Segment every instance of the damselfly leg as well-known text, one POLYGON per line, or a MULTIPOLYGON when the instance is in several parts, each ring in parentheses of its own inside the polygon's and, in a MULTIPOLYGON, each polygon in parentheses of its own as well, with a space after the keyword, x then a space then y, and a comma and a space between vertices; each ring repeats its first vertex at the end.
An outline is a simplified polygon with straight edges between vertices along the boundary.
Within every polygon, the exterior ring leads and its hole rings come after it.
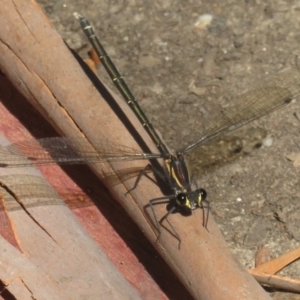
POLYGON ((171 214, 180 212, 183 215, 187 216, 192 214, 194 209, 201 208, 203 212, 203 225, 208 231, 207 227, 210 209, 210 204, 206 197, 206 191, 202 189, 199 189, 189 194, 187 193, 180 193, 176 195, 172 195, 153 199, 149 201, 149 206, 151 209, 154 220, 158 231, 158 235, 157 239, 159 240, 161 233, 161 227, 166 229, 179 241, 178 248, 180 249, 181 244, 181 240, 180 236, 171 223, 168 218, 171 214), (155 211, 154 207, 160 204, 167 204, 167 213, 159 219, 155 211), (190 206, 190 198, 197 196, 197 204, 193 207, 190 206), (165 221, 170 225, 170 229, 166 228, 163 223, 165 221), (208 211, 205 215, 205 208, 208 211))

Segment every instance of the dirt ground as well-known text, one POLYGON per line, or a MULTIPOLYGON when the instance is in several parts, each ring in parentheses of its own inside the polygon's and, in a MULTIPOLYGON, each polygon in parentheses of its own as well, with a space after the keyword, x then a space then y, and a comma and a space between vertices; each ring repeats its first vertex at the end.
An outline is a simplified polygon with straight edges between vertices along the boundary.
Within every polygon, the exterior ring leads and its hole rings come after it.
MULTIPOLYGON (((38 1, 56 28, 71 48, 80 49, 86 45, 79 53, 85 56, 89 46, 72 13, 77 12, 89 18, 108 52, 154 125, 172 149, 178 149, 190 139, 200 126, 209 122, 211 109, 218 109, 218 103, 252 89, 255 84, 265 78, 297 64, 300 53, 300 1, 259 0, 195 1, 171 0, 151 2, 134 0, 96 1, 53 0, 49 1, 38 1)), ((207 190, 215 218, 219 225, 229 246, 243 265, 249 268, 254 267, 255 254, 260 245, 271 252, 270 256, 275 257, 300 246, 300 198, 298 194, 300 183, 300 167, 296 169, 286 156, 294 152, 300 152, 300 122, 296 117, 300 110, 299 99, 290 105, 248 125, 212 144, 193 151, 189 156, 191 167, 201 186, 207 190)), ((299 279, 300 262, 295 262, 279 274, 299 279)), ((300 295, 270 291, 274 299, 300 299, 300 295)))

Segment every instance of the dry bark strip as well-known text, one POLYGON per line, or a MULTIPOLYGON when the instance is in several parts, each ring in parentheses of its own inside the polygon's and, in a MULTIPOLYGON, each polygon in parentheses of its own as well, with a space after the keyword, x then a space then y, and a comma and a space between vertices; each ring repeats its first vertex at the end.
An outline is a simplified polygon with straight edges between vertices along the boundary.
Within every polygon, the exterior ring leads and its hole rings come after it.
MULTIPOLYGON (((25 180, 30 176, 30 183, 34 186, 46 187, 47 183, 36 169, 29 167, 27 168, 16 168, 0 169, 0 191, 5 203, 5 208, 18 243, 19 249, 15 249, 5 240, 1 238, 0 254, 1 264, 5 265, 0 276, 2 282, 13 295, 17 295, 17 291, 11 283, 17 281, 23 284, 23 288, 29 292, 32 298, 37 299, 81 299, 87 297, 91 299, 97 299, 97 297, 123 299, 124 295, 134 299, 140 299, 137 294, 100 249, 97 245, 82 228, 69 209, 54 191, 43 199, 44 205, 36 205, 38 195, 22 196, 17 187, 29 182, 25 180), (115 286, 120 287, 115 290, 115 286)), ((0 145, 8 144, 7 140, 0 138, 0 145)))
POLYGON ((300 280, 274 275, 278 272, 290 264, 299 259, 300 255, 300 247, 293 250, 283 254, 280 256, 271 260, 269 260, 256 266, 257 267, 249 271, 259 283, 283 290, 296 293, 300 293, 300 280))

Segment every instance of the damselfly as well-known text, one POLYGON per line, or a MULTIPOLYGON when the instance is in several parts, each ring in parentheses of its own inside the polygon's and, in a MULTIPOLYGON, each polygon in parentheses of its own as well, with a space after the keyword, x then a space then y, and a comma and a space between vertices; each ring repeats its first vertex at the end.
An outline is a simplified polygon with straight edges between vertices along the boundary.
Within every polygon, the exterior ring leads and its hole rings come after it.
MULTIPOLYGON (((98 153, 82 139, 61 137, 27 141, 0 148, 0 166, 7 167, 22 165, 28 165, 28 160, 38 164, 56 163, 65 164, 87 163, 93 161, 112 161, 163 158, 165 166, 165 180, 173 190, 173 194, 160 198, 150 200, 149 205, 151 209, 160 235, 160 228, 164 220, 166 220, 178 241, 180 246, 181 238, 172 225, 168 220, 169 215, 175 212, 187 212, 191 214, 194 209, 207 207, 207 216, 204 215, 204 224, 206 228, 210 205, 206 198, 205 190, 197 187, 196 181, 190 175, 184 157, 186 153, 222 135, 232 131, 249 122, 273 111, 289 103, 300 94, 300 78, 298 69, 290 69, 268 79, 258 88, 232 99, 229 106, 225 107, 220 111, 211 113, 208 120, 204 120, 206 127, 199 126, 197 138, 172 154, 166 145, 156 132, 153 127, 99 41, 87 19, 79 15, 75 14, 80 23, 82 29, 91 43, 112 80, 151 138, 158 148, 159 153, 140 153, 124 146, 109 145, 106 149, 101 141, 99 148, 104 150, 98 153), (166 214, 158 220, 154 210, 155 204, 168 202, 166 214)), ((137 180, 141 178, 142 172, 137 180)))

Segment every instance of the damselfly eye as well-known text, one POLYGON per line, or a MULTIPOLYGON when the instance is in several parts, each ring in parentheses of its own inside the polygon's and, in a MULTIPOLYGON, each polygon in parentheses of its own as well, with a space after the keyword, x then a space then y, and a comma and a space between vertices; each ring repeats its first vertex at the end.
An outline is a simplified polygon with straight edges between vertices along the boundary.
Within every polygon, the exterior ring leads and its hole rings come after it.
POLYGON ((179 193, 176 197, 177 202, 180 206, 184 206, 186 205, 186 201, 187 197, 184 193, 179 193))
POLYGON ((199 195, 201 195, 201 201, 204 201, 205 200, 207 196, 207 192, 203 189, 199 189, 199 195))

